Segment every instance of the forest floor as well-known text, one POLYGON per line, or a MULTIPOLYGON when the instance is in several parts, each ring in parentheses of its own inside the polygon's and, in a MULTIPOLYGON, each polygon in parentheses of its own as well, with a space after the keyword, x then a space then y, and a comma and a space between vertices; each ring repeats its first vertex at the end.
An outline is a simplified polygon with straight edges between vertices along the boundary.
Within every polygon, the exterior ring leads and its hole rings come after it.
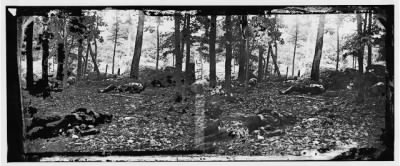
MULTIPOLYGON (((245 139, 221 141, 214 144, 217 148, 210 154, 228 155, 303 155, 304 150, 315 150, 323 148, 338 149, 345 147, 373 147, 377 148, 382 145, 379 139, 385 124, 385 97, 370 97, 361 103, 357 102, 356 90, 341 89, 336 91, 337 95, 331 96, 323 94, 319 95, 297 94, 280 95, 277 91, 285 89, 291 85, 290 83, 267 81, 259 83, 256 87, 248 89, 246 93, 243 88, 237 88, 233 94, 235 102, 226 101, 223 96, 206 96, 206 102, 213 101, 223 110, 221 116, 222 123, 229 124, 231 115, 255 115, 260 109, 268 108, 278 112, 284 112, 293 114, 297 121, 293 124, 282 127, 283 133, 276 136, 265 136, 261 138, 254 134, 249 134, 245 139)), ((45 139, 41 138, 25 141, 26 152, 102 152, 111 153, 117 151, 160 151, 183 150, 195 150, 195 119, 196 113, 194 95, 187 101, 178 103, 174 102, 175 87, 161 88, 149 87, 139 94, 124 93, 120 97, 118 93, 98 93, 97 90, 115 82, 111 81, 82 81, 60 92, 52 93, 50 98, 45 99, 30 96, 27 92, 23 90, 23 100, 32 100, 32 105, 39 110, 36 116, 45 115, 65 115, 78 108, 89 108, 101 112, 108 112, 113 114, 112 122, 103 124, 97 127, 102 131, 98 134, 75 138, 60 135, 56 137, 45 139)))

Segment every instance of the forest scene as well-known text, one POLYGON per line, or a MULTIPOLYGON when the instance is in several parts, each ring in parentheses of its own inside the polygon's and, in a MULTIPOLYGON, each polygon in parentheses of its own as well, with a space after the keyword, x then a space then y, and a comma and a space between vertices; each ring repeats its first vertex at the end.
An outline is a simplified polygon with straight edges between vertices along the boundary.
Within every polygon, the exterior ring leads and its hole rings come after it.
POLYGON ((273 160, 393 160, 394 87, 393 76, 393 24, 384 6, 367 6, 307 7, 264 7, 236 9, 227 7, 201 8, 156 8, 45 8, 37 10, 30 8, 17 8, 16 27, 18 67, 18 80, 20 89, 23 125, 23 147, 26 154, 75 152, 85 154, 96 153, 104 156, 137 152, 160 154, 165 153, 213 156, 269 156, 273 160))

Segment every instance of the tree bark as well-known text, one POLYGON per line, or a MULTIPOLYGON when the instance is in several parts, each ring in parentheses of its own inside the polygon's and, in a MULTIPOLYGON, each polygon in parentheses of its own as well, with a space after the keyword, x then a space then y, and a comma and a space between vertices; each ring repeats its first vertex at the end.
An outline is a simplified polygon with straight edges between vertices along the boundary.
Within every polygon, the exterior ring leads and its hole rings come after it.
POLYGON ((275 56, 273 51, 272 48, 271 44, 269 44, 271 56, 274 64, 274 70, 280 78, 280 76, 281 76, 279 67, 277 63, 277 59, 276 56, 275 56))
POLYGON ((143 11, 139 11, 139 18, 137 31, 134 54, 132 62, 131 67, 130 77, 136 79, 140 78, 139 77, 139 65, 141 54, 142 45, 143 39, 143 33, 144 19, 144 15, 143 11))
MULTIPOLYGON (((191 77, 191 73, 194 71, 191 71, 190 66, 190 34, 190 15, 186 15, 186 26, 185 24, 186 29, 184 31, 185 35, 186 49, 186 55, 185 72, 185 79, 184 83, 186 88, 185 89, 185 90, 188 89, 190 83, 193 81, 191 77)), ((186 94, 185 92, 184 94, 186 94)))
MULTIPOLYGON (((372 47, 370 42, 372 41, 369 41, 368 44, 368 53, 367 62, 367 66, 370 66, 372 63, 372 47)), ((371 37, 372 31, 371 32, 372 18, 372 10, 369 11, 368 26, 368 36, 371 37)))
MULTIPOLYGON (((175 61, 176 72, 179 76, 182 71, 182 58, 180 44, 181 44, 180 41, 180 21, 181 17, 177 12, 175 16, 174 15, 175 27, 175 61)), ((180 81, 177 81, 177 83, 180 83, 180 81)))
POLYGON ((64 52, 65 54, 64 49, 64 44, 63 42, 59 42, 57 45, 57 55, 58 53, 57 60, 57 74, 56 79, 60 81, 64 80, 63 79, 64 61, 65 57, 64 52))
POLYGON ((92 49, 91 46, 90 42, 89 41, 88 48, 89 46, 89 50, 93 63, 95 72, 97 73, 97 77, 99 78, 100 76, 100 72, 98 67, 97 64, 95 57, 95 54, 92 49))
POLYGON ((258 66, 258 80, 261 81, 262 81, 264 75, 263 72, 263 68, 264 70, 263 65, 263 56, 264 50, 262 46, 259 46, 259 54, 258 63, 259 61, 258 66))
POLYGON ((340 25, 338 22, 337 27, 337 51, 336 66, 336 71, 338 71, 339 63, 339 56, 340 52, 339 37, 339 29, 340 25))
POLYGON ((210 35, 210 42, 209 40, 210 45, 210 49, 209 53, 210 57, 210 85, 211 87, 215 87, 216 85, 216 54, 215 50, 216 34, 216 15, 212 15, 211 18, 210 35))
MULTIPOLYGON (((240 54, 238 60, 239 58, 239 66, 238 77, 240 82, 243 83, 244 83, 246 78, 245 69, 246 69, 245 64, 245 44, 246 44, 244 36, 243 23, 240 26, 242 27, 240 33, 241 36, 239 50, 240 54)), ((246 18, 242 16, 241 21, 242 22, 244 22, 244 20, 242 19, 246 18)))
POLYGON ((265 69, 266 67, 265 72, 266 75, 269 74, 268 67, 269 69, 269 62, 271 50, 271 47, 268 47, 267 55, 267 59, 266 63, 265 67, 266 65, 265 69))
POLYGON ((226 15, 225 25, 226 27, 226 51, 225 70, 225 88, 227 92, 230 92, 231 86, 231 70, 232 52, 232 26, 231 15, 226 15))
POLYGON ((156 29, 157 37, 157 48, 156 63, 156 70, 158 70, 159 64, 159 45, 160 41, 159 34, 160 18, 161 17, 157 17, 157 25, 156 29))
POLYGON ((318 28, 317 35, 316 45, 315 49, 315 53, 312 66, 311 75, 311 80, 318 81, 319 81, 319 72, 320 62, 322 54, 323 41, 324 31, 325 19, 325 15, 320 15, 318 28))
POLYGON ((42 43, 42 75, 43 87, 43 98, 45 98, 49 96, 50 94, 48 87, 48 66, 49 48, 49 43, 48 36, 47 36, 41 41, 42 43))
POLYGON ((68 18, 64 17, 64 30, 63 34, 64 50, 64 54, 63 69, 63 77, 62 79, 63 87, 65 87, 67 86, 67 82, 69 67, 68 61, 69 57, 70 47, 71 49, 73 44, 74 38, 73 36, 72 39, 71 46, 68 47, 68 41, 67 24, 67 19, 68 18))
POLYGON ((116 49, 118 37, 118 21, 117 16, 116 14, 116 18, 115 31, 114 46, 113 54, 112 63, 112 74, 114 74, 114 70, 115 60, 116 49))
POLYGON ((292 63, 292 77, 294 77, 295 66, 295 62, 296 48, 297 44, 298 32, 298 24, 296 21, 295 39, 294 46, 293 58, 292 63))
POLYGON ((26 42, 26 66, 27 64, 26 73, 26 84, 28 91, 29 91, 33 89, 33 68, 33 63, 32 48, 33 30, 33 24, 34 24, 33 22, 29 24, 28 25, 25 32, 26 42))
POLYGON ((82 58, 83 54, 82 56, 83 48, 83 39, 79 39, 78 42, 79 43, 78 50, 78 58, 77 73, 77 79, 80 80, 82 76, 82 58))
POLYGON ((82 74, 83 72, 83 75, 84 77, 87 71, 87 67, 90 50, 90 41, 91 40, 87 39, 87 44, 88 42, 87 48, 85 61, 84 68, 82 74))
POLYGON ((356 18, 357 20, 357 29, 358 35, 360 38, 358 42, 358 47, 359 47, 357 51, 358 61, 358 69, 360 73, 363 73, 363 54, 364 50, 361 38, 363 34, 362 29, 362 16, 361 14, 357 14, 356 18))

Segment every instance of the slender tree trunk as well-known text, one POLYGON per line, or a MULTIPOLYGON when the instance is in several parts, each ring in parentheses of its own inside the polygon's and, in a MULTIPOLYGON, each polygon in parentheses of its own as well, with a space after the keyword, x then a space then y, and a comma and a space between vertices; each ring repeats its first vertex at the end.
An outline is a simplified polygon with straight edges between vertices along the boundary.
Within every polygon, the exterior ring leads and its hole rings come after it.
POLYGON ((50 96, 50 93, 48 87, 48 66, 49 48, 49 41, 46 36, 46 39, 44 39, 40 42, 42 42, 42 76, 43 86, 44 91, 43 92, 43 98, 50 96))
MULTIPOLYGON (((364 50, 363 45, 361 39, 357 42, 359 43, 359 48, 357 52, 358 54, 358 69, 360 73, 363 73, 363 54, 364 50)), ((357 14, 357 18, 356 16, 357 22, 357 31, 359 36, 362 36, 363 32, 362 34, 362 18, 361 14, 357 14)))
POLYGON ((320 15, 318 29, 317 34, 317 38, 315 50, 315 53, 312 66, 311 75, 311 80, 318 81, 319 81, 319 72, 320 62, 322 54, 323 41, 324 31, 325 19, 325 15, 320 15))
POLYGON ((294 78, 295 65, 295 61, 296 49, 297 45, 298 31, 298 24, 296 21, 295 39, 294 46, 293 58, 292 63, 292 75, 294 78))
POLYGON ((115 34, 114 43, 113 57, 112 60, 112 74, 114 74, 114 70, 115 60, 116 49, 118 37, 118 20, 116 20, 115 34))
POLYGON ((157 17, 157 25, 156 29, 157 37, 157 49, 156 64, 156 70, 158 70, 159 64, 159 45, 160 41, 159 32, 160 21, 160 17, 157 17))
POLYGON ((91 40, 87 39, 87 44, 88 42, 87 48, 85 61, 84 68, 82 74, 83 72, 83 75, 84 77, 87 71, 87 66, 89 58, 90 50, 90 41, 91 40))
POLYGON ((80 80, 82 76, 82 60, 83 44, 83 39, 79 39, 78 42, 79 43, 78 50, 78 58, 77 73, 77 79, 80 80))
POLYGON ((32 48, 33 30, 33 24, 34 24, 33 22, 29 24, 28 25, 25 32, 26 40, 26 66, 27 64, 26 73, 26 83, 28 91, 31 91, 33 88, 33 81, 34 83, 33 76, 33 63, 32 48))
POLYGON ((63 79, 64 61, 65 57, 64 44, 63 42, 59 42, 57 45, 57 74, 56 79, 60 81, 64 80, 63 79))
POLYGON ((95 72, 97 73, 97 77, 100 78, 100 72, 95 58, 95 54, 92 49, 91 46, 90 42, 89 41, 88 48, 89 46, 89 50, 93 63, 95 72))
POLYGON ((276 56, 275 56, 273 51, 272 48, 271 44, 269 44, 271 56, 274 64, 274 68, 276 73, 277 73, 278 77, 280 77, 281 76, 279 67, 277 63, 277 59, 276 56))
POLYGON ((338 22, 337 27, 337 51, 336 66, 336 71, 338 71, 339 63, 339 56, 340 52, 339 37, 339 29, 340 25, 338 22))
MULTIPOLYGON (((370 66, 372 63, 372 47, 370 41, 368 43, 368 53, 367 66, 370 66)), ((372 31, 371 33, 372 16, 372 10, 370 10, 369 12, 368 31, 368 36, 372 36, 371 35, 372 31)))
POLYGON ((226 28, 226 51, 225 70, 225 88, 229 93, 231 90, 231 70, 232 52, 232 26, 231 15, 227 15, 226 18, 225 22, 226 28))
POLYGON ((262 81, 264 75, 263 72, 263 68, 264 70, 263 65, 263 56, 264 50, 262 46, 259 46, 259 56, 258 63, 259 61, 258 68, 258 80, 261 81, 262 81))
MULTIPOLYGON (((184 32, 185 36, 186 48, 186 52, 185 75, 185 81, 184 81, 186 89, 184 90, 188 89, 190 81, 192 83, 191 72, 195 72, 190 69, 190 35, 190 15, 186 15, 186 24, 185 28, 186 28, 184 32)), ((184 94, 186 94, 185 92, 184 94)))
POLYGON ((268 68, 269 70, 269 62, 271 50, 271 49, 270 45, 268 48, 267 55, 266 68, 265 66, 266 70, 265 68, 265 74, 268 75, 269 73, 268 68))
POLYGON ((186 28, 186 20, 187 19, 183 18, 184 21, 183 26, 181 33, 181 37, 180 35, 181 39, 181 48, 180 46, 181 50, 181 54, 183 58, 184 56, 183 57, 184 53, 185 38, 185 32, 184 32, 186 28))
MULTIPOLYGON (((277 62, 278 58, 277 60, 278 56, 278 42, 277 44, 278 37, 275 36, 274 44, 275 52, 275 60, 274 64, 276 62, 277 65, 278 60, 277 62)), ((275 66, 275 68, 274 73, 278 74, 279 78, 280 76, 280 71, 278 65, 275 66)), ((279 31, 278 30, 277 15, 276 13, 275 18, 275 32, 279 31)))
POLYGON ((144 15, 143 11, 139 11, 139 18, 137 31, 134 54, 131 67, 130 77, 136 79, 140 78, 139 77, 139 65, 141 54, 142 45, 143 39, 143 35, 144 19, 144 15))
MULTIPOLYGON (((181 45, 180 38, 181 40, 180 33, 180 21, 181 17, 177 12, 175 16, 174 15, 175 27, 175 61, 176 72, 179 76, 182 71, 182 62, 181 47, 180 43, 181 45)), ((177 80, 177 83, 179 83, 181 82, 177 80)))
POLYGON ((210 57, 210 83, 211 87, 215 87, 216 85, 216 54, 215 50, 216 34, 216 15, 212 15, 211 18, 210 35, 210 42, 209 40, 210 45, 210 49, 209 53, 210 57))
MULTIPOLYGON (((65 57, 63 63, 63 77, 62 79, 63 87, 65 87, 67 86, 67 82, 68 74, 67 74, 69 70, 68 65, 68 53, 69 55, 68 43, 67 24, 67 20, 65 16, 63 21, 64 25, 63 36, 63 43, 65 48, 64 49, 64 53, 65 57)), ((72 42, 73 42, 74 39, 72 37, 72 42)), ((71 46, 72 48, 72 43, 71 44, 70 48, 71 46)))
MULTIPOLYGON (((240 26, 242 27, 240 32, 241 40, 240 38, 239 53, 240 51, 239 58, 239 66, 238 77, 240 82, 243 83, 244 83, 246 78, 245 71, 246 67, 245 66, 245 44, 246 44, 244 36, 243 24, 242 24, 238 26, 240 26)), ((244 18, 242 15, 241 21, 244 22, 244 18)))

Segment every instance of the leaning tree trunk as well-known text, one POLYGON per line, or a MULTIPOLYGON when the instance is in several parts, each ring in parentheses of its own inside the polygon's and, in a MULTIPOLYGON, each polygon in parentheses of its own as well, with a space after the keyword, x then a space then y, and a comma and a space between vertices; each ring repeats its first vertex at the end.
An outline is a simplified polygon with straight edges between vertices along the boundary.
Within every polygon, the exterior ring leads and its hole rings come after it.
POLYGON ((136 79, 140 78, 139 77, 139 65, 141 53, 143 37, 144 16, 144 15, 143 11, 139 11, 139 16, 137 32, 135 44, 135 46, 133 58, 131 66, 130 77, 136 79))
POLYGON ((33 24, 34 24, 33 22, 29 24, 28 25, 25 32, 26 40, 26 62, 27 66, 26 71, 26 84, 28 91, 31 91, 33 88, 33 63, 32 48, 33 30, 33 24))
MULTIPOLYGON (((363 54, 364 50, 363 46, 362 41, 360 38, 358 42, 358 47, 359 47, 357 51, 358 61, 358 69, 360 73, 363 73, 363 54)), ((363 32, 362 34, 362 18, 361 14, 357 14, 356 18, 357 20, 357 28, 358 36, 362 36, 363 32)))
POLYGON ((232 52, 232 26, 231 15, 227 15, 226 18, 225 24, 226 28, 226 51, 225 70, 225 89, 228 91, 226 92, 230 92, 231 86, 231 70, 232 52))
POLYGON ((317 38, 315 50, 315 53, 312 66, 311 75, 311 80, 318 81, 319 81, 319 72, 320 62, 322 54, 323 41, 324 31, 325 19, 325 15, 321 15, 319 19, 319 22, 317 34, 317 38))
POLYGON ((216 85, 216 54, 215 50, 216 34, 216 15, 212 15, 211 17, 210 36, 210 49, 209 53, 210 57, 210 85, 211 87, 215 87, 216 85))
MULTIPOLYGON (((49 48, 49 43, 48 36, 47 36, 41 41, 42 43, 42 76, 43 86, 45 87, 42 87, 44 91, 43 92, 43 98, 50 96, 50 93, 48 87, 48 66, 49 48)), ((49 35, 47 34, 49 33, 45 32, 46 35, 49 35)))
POLYGON ((280 76, 281 76, 279 67, 277 63, 277 57, 275 56, 273 51, 272 48, 271 44, 269 44, 269 48, 271 55, 274 65, 274 70, 280 78, 280 76))
POLYGON ((89 50, 93 63, 95 72, 97 73, 97 76, 99 79, 100 73, 95 57, 95 54, 92 49, 91 46, 90 42, 89 41, 88 48, 89 46, 89 50))
MULTIPOLYGON (((368 53, 367 62, 367 66, 370 66, 372 63, 372 47, 370 42, 368 42, 368 53)), ((372 16, 372 10, 370 10, 369 12, 368 31, 368 36, 372 36, 371 35, 372 31, 371 33, 372 16)))

